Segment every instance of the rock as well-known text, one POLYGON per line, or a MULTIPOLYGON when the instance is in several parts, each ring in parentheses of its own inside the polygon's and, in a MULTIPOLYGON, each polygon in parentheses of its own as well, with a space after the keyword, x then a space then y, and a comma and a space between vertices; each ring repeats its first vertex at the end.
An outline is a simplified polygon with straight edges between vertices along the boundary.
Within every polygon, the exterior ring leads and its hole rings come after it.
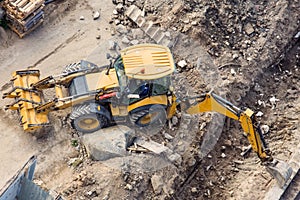
POLYGON ((197 188, 196 187, 192 187, 191 192, 194 193, 198 192, 197 188))
POLYGON ((127 155, 127 151, 126 150, 127 146, 131 144, 133 139, 134 131, 126 126, 115 126, 111 127, 105 128, 90 134, 86 134, 82 136, 82 141, 85 146, 87 150, 89 155, 92 159, 101 161, 110 159, 116 157, 121 157, 127 155))
POLYGON ((272 110, 274 107, 275 109, 276 103, 277 102, 280 100, 274 97, 276 96, 274 96, 269 99, 269 100, 272 106, 272 110))
POLYGON ((113 13, 114 15, 118 15, 118 11, 115 9, 114 8, 113 13))
POLYGON ((196 21, 192 21, 191 24, 193 26, 195 26, 199 23, 196 21))
POLYGON ((187 67, 187 62, 184 60, 180 60, 177 64, 179 67, 184 68, 186 65, 187 67))
POLYGON ((264 113, 260 111, 258 111, 255 116, 260 117, 262 117, 264 113))
POLYGON ((124 188, 131 191, 133 188, 134 187, 130 184, 126 184, 126 186, 124 188))
POLYGON ((137 40, 132 40, 130 43, 133 45, 135 45, 139 44, 139 41, 137 40))
POLYGON ((179 121, 177 117, 175 116, 173 116, 171 120, 173 125, 179 124, 178 123, 179 121))
POLYGON ((93 19, 96 20, 100 17, 100 12, 96 11, 93 16, 93 19))
POLYGON ((234 59, 236 59, 240 56, 237 54, 233 54, 232 57, 234 59))
POLYGON ((108 43, 109 43, 108 48, 110 50, 115 50, 117 45, 115 41, 109 40, 108 43))
POLYGON ((123 12, 123 9, 124 7, 122 3, 119 3, 115 8, 115 10, 119 13, 123 12))
POLYGON ((164 134, 163 134, 165 138, 169 140, 173 140, 175 138, 169 134, 165 132, 164 134))
POLYGON ((264 101, 260 100, 257 101, 259 102, 257 102, 259 106, 263 105, 264 108, 266 106, 264 101))
POLYGON ((127 44, 131 43, 130 42, 130 41, 125 35, 122 39, 122 43, 127 44))
POLYGON ((261 129, 263 133, 263 134, 267 134, 268 133, 270 129, 268 125, 263 125, 262 124, 261 129))
POLYGON ((225 152, 224 154, 223 152, 221 155, 222 158, 225 158, 226 156, 225 152))
POLYGON ((231 140, 225 140, 224 142, 224 146, 225 145, 229 147, 233 145, 232 144, 231 140))
POLYGON ((115 25, 118 25, 122 22, 118 19, 117 19, 114 21, 115 25))
POLYGON ((171 38, 171 33, 168 31, 166 31, 165 34, 166 37, 171 38))
POLYGON ((244 28, 244 30, 248 36, 249 35, 251 34, 255 31, 251 23, 247 23, 244 28))
POLYGON ((144 37, 144 32, 139 28, 135 29, 131 29, 132 35, 133 38, 136 39, 140 39, 144 37))
POLYGON ((116 31, 119 33, 124 34, 128 33, 128 31, 126 27, 127 26, 121 25, 123 24, 118 24, 116 27, 116 31))
POLYGON ((161 176, 159 176, 155 174, 151 177, 151 182, 153 190, 154 190, 155 194, 160 194, 162 192, 163 186, 164 185, 161 176))
POLYGON ((78 166, 83 162, 82 159, 76 158, 72 158, 68 161, 68 165, 73 167, 76 168, 78 166))
POLYGON ((84 16, 80 16, 80 20, 84 20, 86 18, 84 16))
POLYGON ((232 76, 235 76, 236 74, 235 70, 232 68, 231 68, 230 72, 232 76))
POLYGON ((174 153, 170 155, 167 155, 167 158, 173 163, 179 164, 178 165, 182 163, 182 158, 178 153, 174 153))
POLYGON ((101 35, 97 35, 99 36, 96 36, 96 39, 101 39, 101 35))
POLYGON ((208 154, 207 157, 211 159, 212 157, 212 155, 208 154))
POLYGON ((105 195, 102 199, 103 200, 108 200, 109 199, 109 195, 105 195))

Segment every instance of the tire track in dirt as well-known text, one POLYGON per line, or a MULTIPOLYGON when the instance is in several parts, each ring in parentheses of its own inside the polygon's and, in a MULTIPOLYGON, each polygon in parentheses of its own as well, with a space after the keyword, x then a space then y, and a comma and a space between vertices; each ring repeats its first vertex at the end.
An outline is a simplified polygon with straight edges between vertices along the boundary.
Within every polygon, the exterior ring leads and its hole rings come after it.
POLYGON ((72 42, 74 39, 78 38, 80 34, 79 33, 75 33, 64 42, 59 45, 52 51, 41 58, 31 66, 27 68, 31 68, 38 67, 36 66, 42 63, 42 62, 54 54, 58 52, 62 49, 68 44, 72 42))

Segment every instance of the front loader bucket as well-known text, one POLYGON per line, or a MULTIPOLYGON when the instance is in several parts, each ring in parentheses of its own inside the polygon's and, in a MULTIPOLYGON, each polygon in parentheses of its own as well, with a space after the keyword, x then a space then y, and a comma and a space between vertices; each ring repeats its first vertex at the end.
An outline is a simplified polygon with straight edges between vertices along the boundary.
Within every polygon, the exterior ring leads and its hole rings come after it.
POLYGON ((46 125, 49 123, 47 113, 37 113, 35 108, 42 104, 42 92, 35 89, 31 87, 32 84, 38 82, 40 74, 39 70, 23 70, 19 71, 15 71, 13 74, 13 77, 7 85, 9 85, 12 87, 7 88, 5 92, 4 90, 2 98, 10 98, 14 99, 13 103, 6 105, 4 109, 6 110, 9 109, 18 111, 20 116, 20 122, 23 127, 24 131, 33 131, 46 125))
POLYGON ((279 187, 283 188, 290 178, 293 172, 292 168, 290 167, 288 163, 285 162, 280 160, 274 159, 270 164, 266 166, 267 171, 275 178, 279 186, 279 187))

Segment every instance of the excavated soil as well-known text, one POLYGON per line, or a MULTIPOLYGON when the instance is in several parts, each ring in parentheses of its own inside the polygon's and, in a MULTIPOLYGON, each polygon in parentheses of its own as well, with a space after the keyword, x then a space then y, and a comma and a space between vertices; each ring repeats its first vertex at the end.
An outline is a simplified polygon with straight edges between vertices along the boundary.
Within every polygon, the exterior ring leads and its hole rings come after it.
MULTIPOLYGON (((299 14, 300 10, 298 1, 239 1, 235 0, 209 1, 186 0, 162 1, 127 0, 83 1, 72 0, 68 1, 58 0, 46 6, 46 19, 45 24, 23 39, 19 39, 11 30, 0 31, 0 58, 1 86, 9 79, 12 71, 30 66, 40 69, 44 76, 60 73, 67 64, 86 59, 100 65, 106 64, 105 53, 109 51, 110 41, 117 41, 121 48, 138 43, 152 42, 124 13, 125 8, 131 5, 135 5, 143 10, 146 19, 163 28, 171 34, 180 33, 188 37, 188 41, 183 41, 181 46, 176 46, 172 49, 177 66, 177 73, 174 77, 174 87, 178 96, 192 95, 206 92, 212 89, 239 107, 249 107, 263 115, 258 118, 261 124, 270 127, 264 136, 275 158, 287 161, 299 142, 299 97, 300 85, 299 58, 300 54, 299 39, 299 14), (188 47, 197 44, 201 50, 201 56, 188 47), (100 19, 92 20, 94 11, 100 11, 100 19), (209 69, 205 69, 199 62, 209 63, 209 69), (179 62, 184 60, 187 64, 181 67, 179 62)), ((31 155, 36 154, 39 158, 34 182, 47 190, 55 190, 66 199, 263 199, 268 190, 275 182, 260 163, 255 153, 251 152, 243 156, 241 154, 249 144, 238 122, 210 113, 191 116, 178 112, 171 122, 166 125, 159 135, 150 137, 165 145, 181 156, 181 162, 173 162, 157 155, 150 155, 163 160, 166 164, 141 154, 133 154, 128 158, 121 158, 107 162, 98 162, 88 159, 84 146, 76 144, 80 141, 80 134, 71 129, 67 122, 66 117, 70 110, 53 112, 50 116, 53 126, 38 134, 25 134, 17 124, 17 114, 1 111, 0 123, 1 135, 1 144, 0 189, 31 155), (140 169, 144 161, 155 165, 154 170, 147 172, 140 169), (128 165, 119 167, 120 160, 126 160, 128 165), (210 146, 205 145, 213 138, 213 142, 210 146)), ((47 97, 51 98, 52 92, 47 93, 47 97)), ((2 100, 0 106, 5 105, 6 101, 2 100)))

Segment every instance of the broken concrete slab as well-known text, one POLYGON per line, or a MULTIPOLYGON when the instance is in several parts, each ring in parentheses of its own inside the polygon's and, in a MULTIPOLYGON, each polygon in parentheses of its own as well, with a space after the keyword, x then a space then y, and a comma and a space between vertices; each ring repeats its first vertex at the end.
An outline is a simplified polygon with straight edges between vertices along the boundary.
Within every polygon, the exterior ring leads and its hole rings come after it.
POLYGON ((121 126, 116 126, 105 128, 90 134, 86 134, 82 136, 82 141, 85 146, 90 157, 95 160, 102 161, 117 157, 120 157, 128 155, 126 149, 129 144, 130 145, 134 136, 134 131, 128 127, 119 125, 121 126))
POLYGON ((153 153, 164 156, 171 162, 175 164, 179 164, 182 162, 182 158, 181 155, 180 155, 169 148, 168 147, 151 140, 146 140, 142 138, 136 138, 134 141, 134 143, 153 152, 153 153))

